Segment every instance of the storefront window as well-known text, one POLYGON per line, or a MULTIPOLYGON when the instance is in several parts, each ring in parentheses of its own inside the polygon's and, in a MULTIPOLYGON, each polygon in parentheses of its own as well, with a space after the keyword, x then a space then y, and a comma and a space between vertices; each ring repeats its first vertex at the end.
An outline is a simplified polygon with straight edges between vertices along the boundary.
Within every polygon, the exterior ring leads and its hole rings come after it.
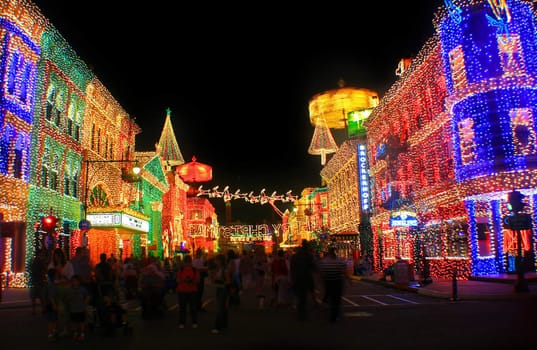
POLYGON ((488 223, 478 222, 477 225, 477 230, 478 252, 481 257, 487 256, 491 256, 491 235, 488 223))

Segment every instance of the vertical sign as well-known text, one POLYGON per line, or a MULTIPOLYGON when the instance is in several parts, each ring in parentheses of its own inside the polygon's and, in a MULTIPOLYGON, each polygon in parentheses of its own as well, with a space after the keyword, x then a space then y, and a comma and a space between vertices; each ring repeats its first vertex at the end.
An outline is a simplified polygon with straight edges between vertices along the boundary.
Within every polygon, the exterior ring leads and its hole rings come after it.
POLYGON ((366 145, 362 144, 358 144, 358 174, 359 178, 360 198, 362 212, 366 212, 370 210, 371 206, 371 195, 369 187, 368 163, 367 158, 366 145))

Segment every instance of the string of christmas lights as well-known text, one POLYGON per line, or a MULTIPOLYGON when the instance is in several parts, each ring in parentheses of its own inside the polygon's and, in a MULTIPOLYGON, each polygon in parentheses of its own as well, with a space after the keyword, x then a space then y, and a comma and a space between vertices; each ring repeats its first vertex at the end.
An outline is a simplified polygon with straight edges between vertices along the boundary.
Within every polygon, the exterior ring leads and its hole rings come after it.
POLYGON ((253 203, 266 204, 272 201, 290 202, 298 199, 299 197, 291 194, 293 190, 290 190, 284 194, 279 194, 275 191, 268 196, 265 189, 262 189, 256 196, 253 191, 246 193, 238 189, 234 192, 229 191, 229 186, 226 186, 223 190, 219 190, 219 186, 216 186, 210 189, 202 189, 203 185, 197 189, 197 196, 206 196, 210 198, 221 198, 225 201, 238 200, 245 200, 246 202, 253 203))

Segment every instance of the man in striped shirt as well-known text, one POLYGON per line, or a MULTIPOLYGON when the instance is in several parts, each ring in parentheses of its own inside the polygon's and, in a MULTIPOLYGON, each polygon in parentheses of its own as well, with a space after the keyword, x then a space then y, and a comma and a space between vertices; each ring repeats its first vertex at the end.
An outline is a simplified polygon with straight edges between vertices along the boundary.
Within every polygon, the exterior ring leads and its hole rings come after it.
POLYGON ((346 262, 343 260, 337 257, 336 250, 334 247, 330 247, 325 257, 319 262, 319 270, 324 283, 325 295, 330 307, 329 312, 329 322, 336 322, 340 316, 341 301, 343 293, 345 281, 351 281, 350 275, 348 271, 346 262))

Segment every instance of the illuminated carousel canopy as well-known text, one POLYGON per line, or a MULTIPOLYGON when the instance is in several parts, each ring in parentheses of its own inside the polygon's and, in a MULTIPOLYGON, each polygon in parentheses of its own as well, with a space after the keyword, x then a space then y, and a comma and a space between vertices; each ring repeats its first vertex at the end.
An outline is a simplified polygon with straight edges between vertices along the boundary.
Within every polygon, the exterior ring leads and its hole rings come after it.
POLYGON ((378 103, 379 98, 377 92, 368 89, 352 87, 344 87, 344 83, 341 79, 339 83, 340 88, 323 92, 315 95, 310 99, 309 108, 310 121, 312 125, 316 125, 316 123, 322 116, 329 128, 342 129, 346 128, 349 115, 352 112, 372 110, 378 103))

